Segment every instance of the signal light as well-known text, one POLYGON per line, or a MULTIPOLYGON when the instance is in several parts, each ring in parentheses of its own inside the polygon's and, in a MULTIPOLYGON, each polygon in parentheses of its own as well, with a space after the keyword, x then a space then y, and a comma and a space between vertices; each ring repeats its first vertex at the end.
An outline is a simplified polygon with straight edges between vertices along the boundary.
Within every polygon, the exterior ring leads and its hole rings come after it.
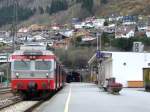
POLYGON ((29 56, 28 58, 31 60, 35 60, 36 58, 36 56, 29 56))

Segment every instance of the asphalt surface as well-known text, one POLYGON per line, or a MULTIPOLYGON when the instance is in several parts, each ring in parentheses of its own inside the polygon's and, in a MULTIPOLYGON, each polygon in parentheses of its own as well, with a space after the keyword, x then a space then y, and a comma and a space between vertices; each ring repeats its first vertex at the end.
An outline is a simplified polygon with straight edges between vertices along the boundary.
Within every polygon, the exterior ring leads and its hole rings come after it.
POLYGON ((66 87, 59 92, 51 99, 43 104, 38 108, 34 111, 37 112, 150 112, 150 93, 142 91, 144 90, 142 89, 132 89, 124 88, 120 93, 120 95, 113 95, 103 91, 103 90, 98 89, 96 85, 87 83, 74 83, 66 85, 66 87))

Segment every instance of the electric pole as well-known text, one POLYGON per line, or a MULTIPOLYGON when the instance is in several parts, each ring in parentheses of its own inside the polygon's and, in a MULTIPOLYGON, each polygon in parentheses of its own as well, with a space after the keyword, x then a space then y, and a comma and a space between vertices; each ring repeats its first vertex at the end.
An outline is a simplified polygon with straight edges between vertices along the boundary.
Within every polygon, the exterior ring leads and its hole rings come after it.
POLYGON ((12 52, 16 51, 15 50, 15 40, 17 36, 17 25, 18 17, 17 19, 18 15, 17 11, 18 5, 18 1, 17 0, 13 0, 13 17, 12 30, 12 52))

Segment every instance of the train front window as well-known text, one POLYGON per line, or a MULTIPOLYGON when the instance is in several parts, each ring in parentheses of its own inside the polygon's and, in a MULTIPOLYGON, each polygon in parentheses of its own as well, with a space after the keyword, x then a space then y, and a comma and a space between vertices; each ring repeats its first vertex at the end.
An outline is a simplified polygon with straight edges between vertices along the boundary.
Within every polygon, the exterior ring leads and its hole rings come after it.
POLYGON ((35 64, 35 70, 50 70, 52 66, 52 62, 50 61, 36 61, 35 64))
POLYGON ((14 64, 14 69, 17 70, 30 70, 30 61, 15 61, 14 64))

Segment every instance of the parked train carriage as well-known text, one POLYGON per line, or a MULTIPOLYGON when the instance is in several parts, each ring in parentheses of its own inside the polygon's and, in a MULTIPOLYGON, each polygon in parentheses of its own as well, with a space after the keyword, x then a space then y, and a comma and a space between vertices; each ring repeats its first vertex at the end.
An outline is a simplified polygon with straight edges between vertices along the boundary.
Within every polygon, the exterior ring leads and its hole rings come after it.
POLYGON ((31 49, 33 50, 20 50, 13 53, 10 58, 11 60, 11 85, 13 92, 18 93, 22 93, 26 95, 35 95, 47 92, 53 92, 59 89, 64 85, 65 77, 65 73, 61 64, 56 60, 56 56, 50 51, 46 50, 35 50, 31 49))

